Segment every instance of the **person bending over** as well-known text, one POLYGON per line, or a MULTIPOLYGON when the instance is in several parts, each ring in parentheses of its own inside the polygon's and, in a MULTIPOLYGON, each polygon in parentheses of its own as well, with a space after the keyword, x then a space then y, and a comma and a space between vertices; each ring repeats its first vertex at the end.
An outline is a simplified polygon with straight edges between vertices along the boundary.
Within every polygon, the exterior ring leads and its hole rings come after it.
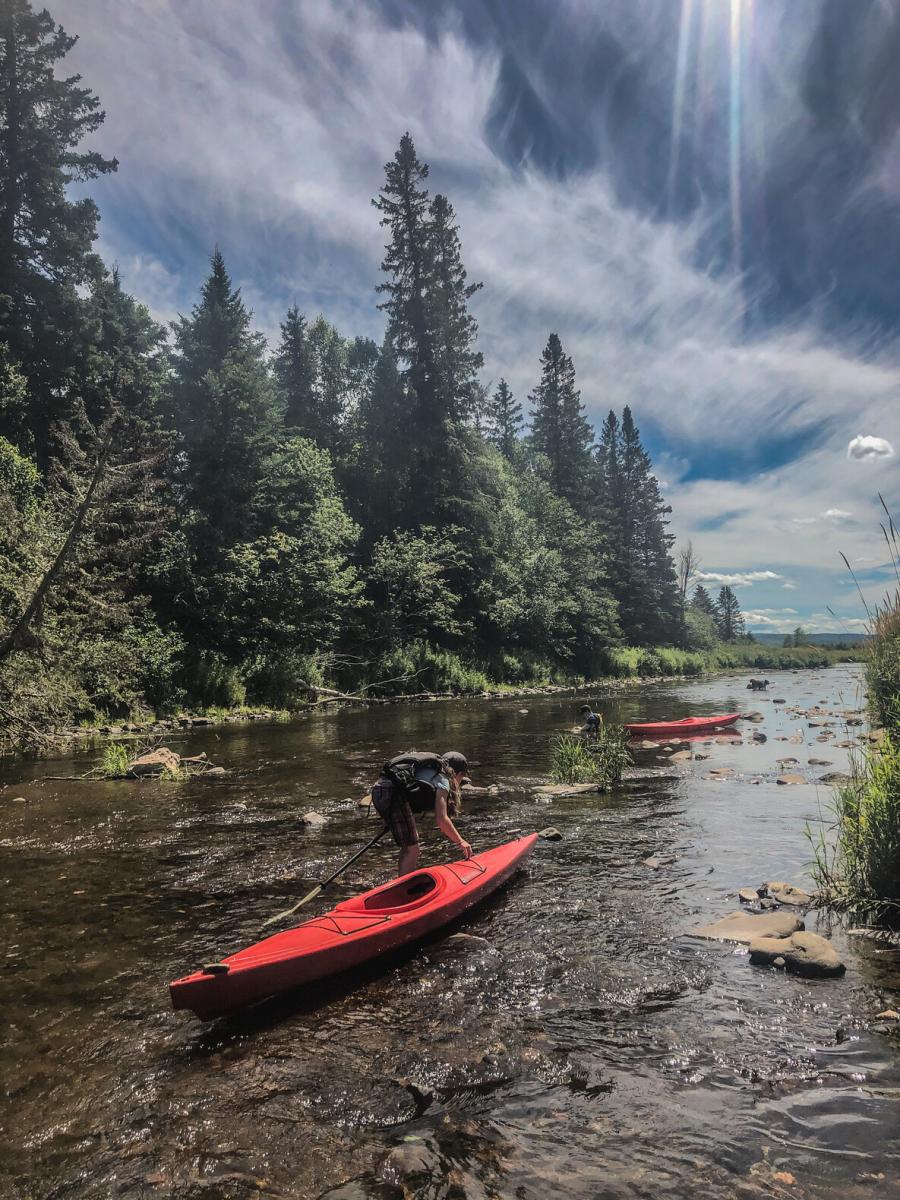
POLYGON ((437 826, 446 837, 461 848, 466 859, 472 856, 472 847, 460 834, 451 818, 459 812, 461 785, 468 771, 467 759, 459 752, 451 751, 441 755, 411 751, 397 756, 386 763, 371 793, 374 807, 390 829, 399 849, 398 876, 416 870, 419 860, 419 841, 416 817, 426 812, 433 812, 437 826))

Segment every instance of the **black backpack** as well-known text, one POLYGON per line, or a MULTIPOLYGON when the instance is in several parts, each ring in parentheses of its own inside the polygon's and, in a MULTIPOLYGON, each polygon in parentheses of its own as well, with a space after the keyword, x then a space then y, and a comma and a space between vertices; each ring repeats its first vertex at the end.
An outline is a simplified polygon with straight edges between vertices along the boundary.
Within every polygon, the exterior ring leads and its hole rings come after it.
POLYGON ((442 759, 435 754, 411 751, 397 756, 385 763, 381 774, 392 783, 394 790, 394 800, 403 799, 407 801, 414 812, 421 813, 433 808, 435 800, 435 789, 431 784, 415 778, 416 772, 425 769, 433 769, 439 772, 445 771, 442 759))

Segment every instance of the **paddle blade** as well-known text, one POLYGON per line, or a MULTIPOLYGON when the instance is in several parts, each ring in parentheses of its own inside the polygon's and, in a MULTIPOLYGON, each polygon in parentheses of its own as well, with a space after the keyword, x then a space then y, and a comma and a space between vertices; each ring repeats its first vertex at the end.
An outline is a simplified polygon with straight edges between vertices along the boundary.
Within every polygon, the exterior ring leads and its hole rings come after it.
POLYGON ((319 894, 323 889, 324 884, 320 884, 315 887, 293 906, 287 910, 278 913, 263 922, 263 928, 282 920, 294 914, 302 907, 319 894))

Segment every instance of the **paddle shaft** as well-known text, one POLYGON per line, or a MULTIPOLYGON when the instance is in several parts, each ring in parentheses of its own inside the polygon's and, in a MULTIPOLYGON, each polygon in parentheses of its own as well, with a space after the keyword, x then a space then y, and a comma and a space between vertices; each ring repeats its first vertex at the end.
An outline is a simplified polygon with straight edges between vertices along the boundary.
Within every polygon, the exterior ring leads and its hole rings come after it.
POLYGON ((385 825, 374 838, 359 850, 324 881, 316 886, 292 907, 269 918, 263 923, 263 927, 267 926, 292 915, 320 893, 340 875, 369 850, 376 845, 387 832, 389 827, 385 825))

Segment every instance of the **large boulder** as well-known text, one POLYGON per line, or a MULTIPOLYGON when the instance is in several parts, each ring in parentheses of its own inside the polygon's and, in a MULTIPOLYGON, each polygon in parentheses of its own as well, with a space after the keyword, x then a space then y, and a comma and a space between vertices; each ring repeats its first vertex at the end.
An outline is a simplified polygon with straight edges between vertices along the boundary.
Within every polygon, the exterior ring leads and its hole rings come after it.
POLYGON ((137 757, 129 764, 128 773, 134 776, 152 776, 161 774, 166 770, 175 770, 179 767, 181 759, 177 752, 165 747, 160 747, 137 757))
POLYGON ((830 977, 843 974, 847 968, 829 941, 817 934, 806 931, 798 931, 787 937, 761 937, 750 942, 749 949, 750 961, 755 964, 783 966, 788 971, 806 977, 830 977))
POLYGON ((734 941, 747 944, 763 938, 783 939, 804 928, 803 922, 793 914, 781 912, 764 913, 758 915, 742 911, 735 911, 718 921, 689 931, 692 936, 715 940, 734 941))

